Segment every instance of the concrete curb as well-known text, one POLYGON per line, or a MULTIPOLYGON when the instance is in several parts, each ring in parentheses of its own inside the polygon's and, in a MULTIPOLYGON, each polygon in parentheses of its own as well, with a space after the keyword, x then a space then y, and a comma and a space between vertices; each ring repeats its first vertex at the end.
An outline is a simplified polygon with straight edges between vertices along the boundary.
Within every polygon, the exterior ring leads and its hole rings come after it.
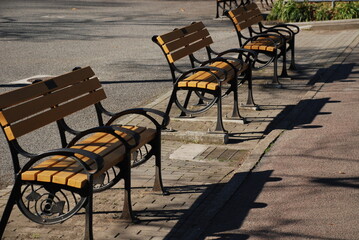
POLYGON ((335 30, 354 29, 358 29, 359 27, 359 19, 346 19, 344 20, 337 20, 323 21, 309 22, 305 22, 293 23, 298 26, 303 30, 330 30, 334 31, 335 30))

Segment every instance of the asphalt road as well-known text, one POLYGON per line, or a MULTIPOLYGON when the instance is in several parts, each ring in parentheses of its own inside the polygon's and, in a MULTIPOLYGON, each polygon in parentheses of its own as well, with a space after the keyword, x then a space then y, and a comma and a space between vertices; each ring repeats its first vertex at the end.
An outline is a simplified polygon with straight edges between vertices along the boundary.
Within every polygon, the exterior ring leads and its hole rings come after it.
MULTIPOLYGON (((237 43, 229 21, 214 20, 215 10, 215 1, 192 1, 112 0, 103 1, 89 0, 0 0, 0 93, 10 90, 17 86, 11 82, 37 75, 59 75, 72 70, 76 66, 91 66, 102 83, 109 99, 104 101, 104 105, 111 111, 118 111, 133 107, 142 106, 152 101, 170 89, 172 85, 168 67, 160 48, 151 41, 153 35, 166 33, 177 27, 185 26, 191 22, 200 20, 205 23, 216 42, 226 41, 236 47, 237 43), (223 28, 223 24, 228 24, 228 28, 223 28)), ((42 132, 26 137, 21 141, 28 146, 36 145, 36 148, 28 151, 38 152, 44 150, 43 141, 48 148, 59 147, 56 129, 50 128, 42 132)), ((0 171, 1 182, 4 186, 11 175, 11 165, 8 148, 1 132, 0 134, 0 162, 2 167, 0 171)), ((81 128, 94 119, 85 113, 72 121, 81 128)))

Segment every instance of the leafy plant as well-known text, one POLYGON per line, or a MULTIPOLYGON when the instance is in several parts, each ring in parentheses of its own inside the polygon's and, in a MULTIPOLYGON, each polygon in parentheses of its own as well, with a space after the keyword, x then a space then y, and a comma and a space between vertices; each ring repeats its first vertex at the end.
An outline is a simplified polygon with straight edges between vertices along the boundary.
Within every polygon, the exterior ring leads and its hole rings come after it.
POLYGON ((315 11, 315 20, 319 21, 330 20, 333 18, 333 9, 328 6, 330 4, 328 3, 323 3, 319 5, 315 11))
POLYGON ((318 21, 323 20, 342 19, 346 19, 359 18, 359 2, 346 2, 336 3, 335 8, 332 7, 331 3, 315 3, 308 1, 300 2, 296 2, 293 0, 277 0, 274 5, 270 14, 267 19, 270 20, 277 20, 293 22, 318 21))
POLYGON ((337 3, 335 7, 334 15, 333 19, 347 19, 358 18, 359 16, 359 3, 357 2, 351 2, 347 3, 337 3))

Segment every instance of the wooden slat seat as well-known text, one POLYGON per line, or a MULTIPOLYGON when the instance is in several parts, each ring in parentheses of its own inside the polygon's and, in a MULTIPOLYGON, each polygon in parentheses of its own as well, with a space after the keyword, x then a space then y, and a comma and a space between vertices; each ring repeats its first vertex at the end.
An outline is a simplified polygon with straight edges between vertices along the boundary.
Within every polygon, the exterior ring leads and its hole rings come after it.
MULTIPOLYGON (((52 156, 52 157, 24 172, 21 176, 22 180, 27 181, 32 181, 49 182, 66 185, 71 187, 80 188, 84 187, 88 180, 87 175, 83 171, 83 167, 73 159, 59 156, 52 156)), ((115 166, 125 158, 125 147, 117 138, 110 134, 104 133, 96 133, 70 148, 87 150, 88 151, 93 152, 101 156, 105 161, 105 166, 93 176, 96 178, 113 166, 115 166)), ((122 126, 139 133, 141 141, 139 145, 131 149, 131 152, 134 152, 148 142, 152 141, 156 135, 156 130, 142 127, 128 126, 122 126)), ((86 158, 82 156, 82 160, 90 166, 95 165, 95 162, 91 159, 86 158)), ((115 132, 130 142, 132 137, 127 134, 117 131, 115 132)))
MULTIPOLYGON (((181 87, 189 87, 205 89, 213 90, 217 90, 219 87, 219 85, 216 79, 213 75, 208 72, 203 71, 199 71, 183 80, 178 82, 178 86, 181 87)), ((221 62, 216 62, 208 66, 215 67, 216 67, 227 70, 228 75, 223 82, 228 84, 228 81, 233 78, 235 73, 234 72, 233 68, 227 63, 221 62)), ((223 77, 223 74, 213 70, 212 72, 219 76, 219 77, 223 77)), ((233 62, 232 60, 231 64, 232 64, 236 67, 240 67, 238 62, 233 62)))
POLYGON ((276 51, 277 47, 276 46, 276 42, 274 42, 271 40, 267 38, 261 38, 261 37, 256 40, 250 42, 243 46, 245 49, 258 50, 273 52, 276 51))

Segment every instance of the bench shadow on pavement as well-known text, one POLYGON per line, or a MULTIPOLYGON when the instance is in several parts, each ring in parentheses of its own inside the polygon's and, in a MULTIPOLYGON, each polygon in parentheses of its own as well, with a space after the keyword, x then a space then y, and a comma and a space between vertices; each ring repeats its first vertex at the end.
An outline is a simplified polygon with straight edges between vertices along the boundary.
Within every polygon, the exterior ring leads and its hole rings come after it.
MULTIPOLYGON (((250 236, 246 234, 226 234, 221 232, 234 229, 239 229, 251 209, 256 208, 265 208, 268 204, 255 201, 267 182, 272 181, 280 181, 281 179, 271 177, 272 171, 264 171, 262 172, 254 172, 249 175, 249 181, 246 181, 238 191, 232 196, 223 209, 217 209, 218 211, 217 215, 209 216, 210 213, 218 202, 218 197, 209 196, 206 192, 199 198, 196 201, 179 220, 177 224, 173 227, 171 231, 164 239, 203 239, 207 236, 216 237, 213 239, 246 239, 250 236), (204 229, 210 230, 203 235, 204 229)), ((243 173, 238 173, 232 178, 234 179, 241 178, 243 173)), ((213 193, 213 188, 208 190, 213 193)), ((220 186, 224 184, 216 184, 220 186)))
POLYGON ((347 64, 335 64, 329 67, 330 68, 325 68, 319 69, 315 75, 308 83, 308 85, 313 85, 316 83, 324 82, 328 83, 332 83, 336 81, 345 82, 351 82, 354 80, 347 80, 347 77, 348 79, 350 73, 352 72, 355 65, 354 63, 349 63, 347 64), (336 73, 331 75, 329 78, 323 78, 323 77, 327 72, 331 73, 332 72, 336 73), (340 68, 340 70, 337 69, 340 68))
POLYGON ((326 104, 331 103, 335 103, 338 101, 332 101, 328 98, 322 98, 320 99, 308 99, 302 100, 296 105, 290 105, 285 107, 282 112, 273 119, 267 127, 264 132, 265 135, 276 129, 290 130, 297 128, 319 128, 323 126, 317 125, 310 125, 318 114, 319 115, 332 114, 329 112, 322 112, 321 110, 326 104))

